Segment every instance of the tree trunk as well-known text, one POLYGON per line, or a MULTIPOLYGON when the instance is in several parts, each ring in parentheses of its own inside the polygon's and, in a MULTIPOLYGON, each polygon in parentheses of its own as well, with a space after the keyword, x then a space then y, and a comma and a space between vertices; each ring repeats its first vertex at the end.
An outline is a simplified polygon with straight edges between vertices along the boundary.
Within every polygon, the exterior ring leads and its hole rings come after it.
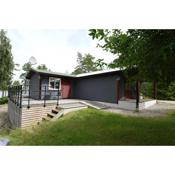
POLYGON ((139 110, 139 106, 140 98, 140 82, 138 80, 136 83, 136 110, 140 111, 139 110))
POLYGON ((157 99, 157 84, 155 80, 153 83, 153 98, 156 99, 157 99))

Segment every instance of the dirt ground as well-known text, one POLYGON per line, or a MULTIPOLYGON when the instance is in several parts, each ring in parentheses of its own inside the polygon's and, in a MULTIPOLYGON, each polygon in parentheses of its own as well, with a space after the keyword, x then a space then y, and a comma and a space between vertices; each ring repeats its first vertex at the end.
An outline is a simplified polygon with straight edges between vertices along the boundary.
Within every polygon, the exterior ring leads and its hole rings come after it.
POLYGON ((8 116, 7 111, 7 105, 0 105, 0 131, 6 126, 7 120, 7 114, 8 116))
POLYGON ((139 111, 140 112, 126 110, 114 108, 105 109, 105 111, 108 111, 117 113, 126 115, 135 116, 153 117, 162 117, 166 115, 169 111, 174 110, 175 110, 175 104, 164 103, 162 102, 158 102, 158 103, 146 109, 139 111))

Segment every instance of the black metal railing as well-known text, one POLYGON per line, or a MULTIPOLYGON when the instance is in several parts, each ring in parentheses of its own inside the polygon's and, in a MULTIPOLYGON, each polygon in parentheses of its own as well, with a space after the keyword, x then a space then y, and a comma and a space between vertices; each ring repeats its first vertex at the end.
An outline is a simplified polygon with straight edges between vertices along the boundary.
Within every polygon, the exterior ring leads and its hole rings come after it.
POLYGON ((9 87, 8 92, 8 94, 9 100, 16 104, 18 107, 22 108, 23 104, 27 105, 28 110, 31 106, 31 101, 35 101, 36 100, 41 102, 39 104, 43 105, 43 107, 46 107, 47 101, 50 100, 56 100, 54 101, 58 107, 59 103, 59 101, 61 94, 62 91, 57 89, 51 89, 51 87, 47 86, 41 86, 39 90, 34 89, 34 87, 29 86, 31 85, 24 85, 26 86, 19 85, 21 86, 17 86, 9 87))
POLYGON ((22 85, 18 86, 9 87, 8 92, 8 96, 9 100, 10 100, 14 103, 21 108, 22 106, 22 85))

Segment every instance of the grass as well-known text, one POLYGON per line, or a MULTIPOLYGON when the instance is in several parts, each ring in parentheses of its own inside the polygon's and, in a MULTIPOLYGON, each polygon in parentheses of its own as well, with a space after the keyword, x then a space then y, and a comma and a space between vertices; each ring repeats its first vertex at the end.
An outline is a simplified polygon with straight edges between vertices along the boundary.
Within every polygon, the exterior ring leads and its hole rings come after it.
POLYGON ((12 132, 9 136, 11 145, 175 145, 175 112, 170 112, 167 116, 160 118, 144 118, 121 116, 121 115, 108 112, 105 112, 93 109, 85 109, 78 111, 69 113, 62 118, 54 122, 46 122, 34 128, 32 132, 30 131, 18 129, 12 132))

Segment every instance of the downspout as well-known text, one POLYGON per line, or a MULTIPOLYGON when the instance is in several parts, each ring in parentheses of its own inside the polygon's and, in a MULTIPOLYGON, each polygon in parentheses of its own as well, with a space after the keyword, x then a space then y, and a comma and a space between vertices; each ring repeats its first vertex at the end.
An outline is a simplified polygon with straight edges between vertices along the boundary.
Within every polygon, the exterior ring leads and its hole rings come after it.
POLYGON ((39 100, 41 100, 41 75, 39 73, 39 100))

